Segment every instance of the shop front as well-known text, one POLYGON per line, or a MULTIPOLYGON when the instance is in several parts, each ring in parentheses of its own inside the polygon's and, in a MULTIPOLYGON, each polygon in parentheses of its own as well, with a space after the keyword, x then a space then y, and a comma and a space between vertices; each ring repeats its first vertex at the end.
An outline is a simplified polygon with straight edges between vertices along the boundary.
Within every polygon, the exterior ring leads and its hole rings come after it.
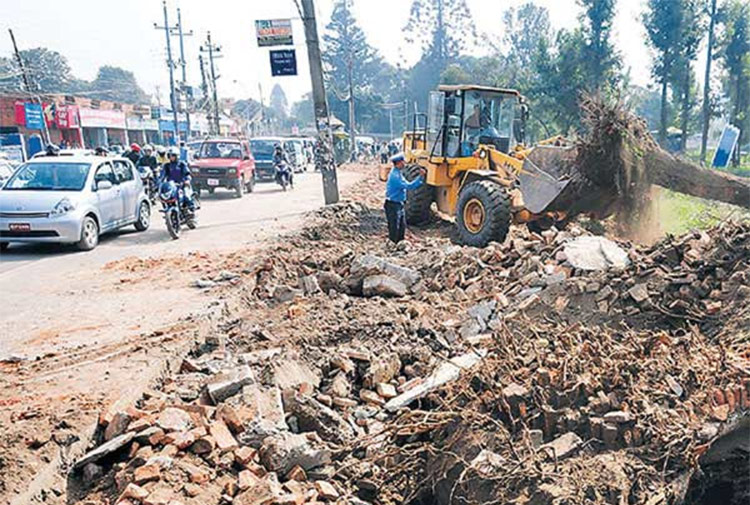
MULTIPOLYGON (((177 145, 178 141, 175 131, 174 120, 160 119, 159 122, 159 131, 163 140, 163 143, 168 146, 177 145)), ((184 139, 187 131, 187 125, 186 121, 179 121, 179 136, 184 139)))
POLYGON ((127 131, 130 142, 135 142, 141 145, 148 144, 159 144, 159 121, 138 115, 129 115, 126 119, 127 131))
POLYGON ((79 110, 80 122, 82 129, 84 142, 86 147, 93 148, 97 146, 108 146, 120 144, 126 147, 129 143, 125 115, 122 111, 116 110, 111 110, 93 109, 81 107, 79 110))
POLYGON ((83 134, 80 126, 78 105, 57 105, 53 113, 53 121, 48 122, 48 126, 52 122, 54 129, 50 129, 51 137, 53 131, 56 131, 58 137, 56 141, 61 147, 72 148, 79 148, 84 145, 83 134))

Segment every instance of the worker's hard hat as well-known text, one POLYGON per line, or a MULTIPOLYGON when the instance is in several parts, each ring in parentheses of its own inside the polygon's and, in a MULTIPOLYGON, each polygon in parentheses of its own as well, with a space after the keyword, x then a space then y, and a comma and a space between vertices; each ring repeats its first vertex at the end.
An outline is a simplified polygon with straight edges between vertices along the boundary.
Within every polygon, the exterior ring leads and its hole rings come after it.
POLYGON ((397 153, 397 154, 391 157, 391 162, 395 164, 396 163, 405 161, 405 157, 403 153, 397 153))

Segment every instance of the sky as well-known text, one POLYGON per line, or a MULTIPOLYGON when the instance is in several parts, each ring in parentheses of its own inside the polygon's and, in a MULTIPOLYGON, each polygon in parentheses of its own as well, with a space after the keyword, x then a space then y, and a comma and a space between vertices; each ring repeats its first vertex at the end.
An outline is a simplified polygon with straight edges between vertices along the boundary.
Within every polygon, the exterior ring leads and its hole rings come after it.
MULTIPOLYGON (((164 26, 162 0, 32 0, 3 0, 3 15, 0 21, 0 55, 10 55, 13 49, 6 29, 12 28, 20 49, 42 46, 56 50, 67 57, 75 76, 91 81, 101 65, 118 66, 134 72, 141 87, 149 94, 159 94, 164 105, 168 100, 169 83, 166 62, 165 31, 154 28, 154 23, 164 26)), ((169 25, 176 24, 176 9, 180 8, 184 30, 194 33, 185 39, 188 81, 195 86, 200 85, 199 48, 210 30, 214 43, 220 44, 223 57, 216 60, 219 97, 259 98, 261 91, 266 104, 274 83, 282 84, 291 104, 311 89, 302 24, 293 0, 168 0, 169 25), (271 77, 268 49, 257 47, 254 24, 255 19, 292 18, 299 75, 294 77, 271 77)), ((402 31, 408 17, 411 0, 353 0, 355 15, 371 43, 391 64, 399 63, 404 47, 402 31)), ((650 82, 650 56, 640 18, 646 0, 618 0, 614 28, 615 43, 634 84, 645 85, 650 82)), ((521 5, 526 0, 467 0, 480 31, 501 37, 502 13, 509 7, 521 5)), ((536 0, 537 4, 547 7, 554 28, 571 28, 577 26, 580 9, 575 0, 536 0)), ((335 0, 315 0, 320 34, 330 18, 335 0)), ((174 59, 179 57, 177 38, 173 38, 174 59)))

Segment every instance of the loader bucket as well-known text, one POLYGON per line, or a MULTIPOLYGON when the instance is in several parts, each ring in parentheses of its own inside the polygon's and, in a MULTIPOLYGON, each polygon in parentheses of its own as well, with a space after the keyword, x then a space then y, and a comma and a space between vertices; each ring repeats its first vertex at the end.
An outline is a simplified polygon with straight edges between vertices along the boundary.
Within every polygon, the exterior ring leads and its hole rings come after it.
POLYGON ((549 146, 537 146, 524 161, 523 169, 519 176, 520 185, 526 209, 535 214, 540 214, 546 211, 552 202, 562 193, 571 180, 565 172, 568 165, 565 161, 570 151, 570 148, 549 146))

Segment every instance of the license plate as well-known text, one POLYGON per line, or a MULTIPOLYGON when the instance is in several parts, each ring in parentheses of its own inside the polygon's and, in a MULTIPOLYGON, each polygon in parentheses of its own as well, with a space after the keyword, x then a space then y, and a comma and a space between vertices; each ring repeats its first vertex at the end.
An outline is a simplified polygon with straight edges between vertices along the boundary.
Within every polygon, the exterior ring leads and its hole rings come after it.
POLYGON ((26 223, 13 223, 9 224, 9 231, 20 232, 27 232, 31 230, 30 224, 26 223))
POLYGON ((208 178, 207 183, 209 186, 218 186, 220 185, 220 181, 217 179, 209 179, 208 178))

